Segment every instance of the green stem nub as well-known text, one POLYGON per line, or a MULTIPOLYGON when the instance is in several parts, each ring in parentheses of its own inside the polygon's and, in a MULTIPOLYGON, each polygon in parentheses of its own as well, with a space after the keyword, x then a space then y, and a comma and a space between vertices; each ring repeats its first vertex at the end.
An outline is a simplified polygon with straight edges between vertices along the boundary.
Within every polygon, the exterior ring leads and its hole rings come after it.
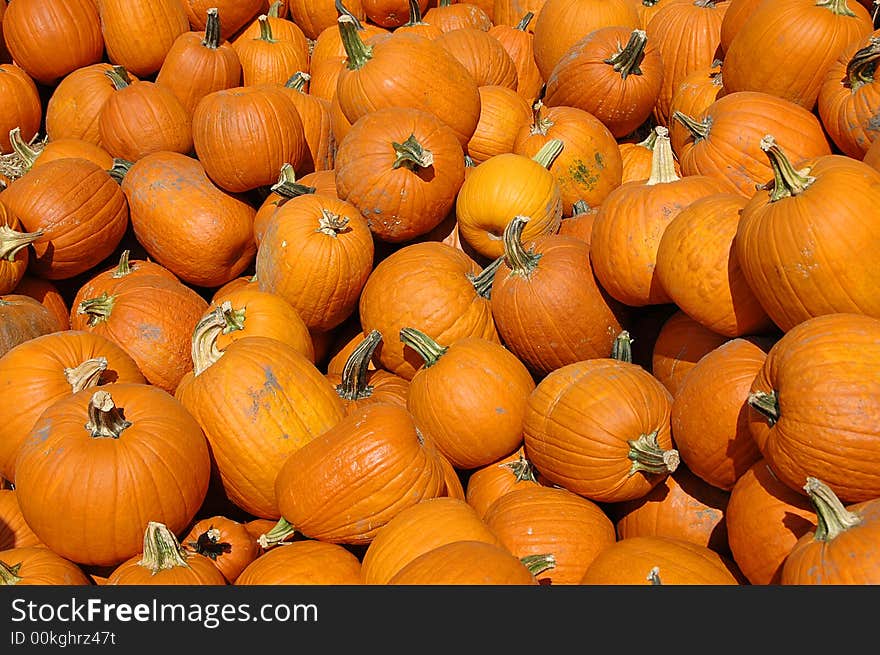
POLYGON ((809 168, 796 170, 790 161, 780 149, 772 135, 765 135, 759 145, 769 158, 774 177, 764 188, 770 191, 770 202, 774 202, 787 197, 792 197, 804 192, 817 179, 809 175, 809 168))
POLYGON ((258 542, 263 549, 268 549, 276 546, 294 534, 296 530, 286 519, 282 517, 278 521, 275 526, 266 533, 259 536, 258 542))
POLYGON ((777 422, 780 416, 780 411, 777 393, 774 390, 769 393, 761 391, 757 391, 750 394, 747 399, 747 404, 764 417, 771 427, 777 422))
POLYGON ((403 167, 413 171, 428 168, 433 165, 433 155, 432 151, 422 146, 413 133, 402 143, 392 142, 392 146, 396 154, 396 159, 392 165, 392 169, 403 167))
POLYGON ((370 377, 369 368, 375 350, 382 339, 381 333, 373 328, 355 348, 345 362, 341 377, 341 382, 335 388, 341 399, 354 401, 369 397, 372 393, 373 387, 367 383, 370 377))
POLYGON ((630 74, 639 75, 643 74, 640 67, 644 57, 647 38, 645 30, 635 29, 631 33, 628 43, 616 53, 604 61, 611 66, 615 71, 619 73, 624 81, 630 74))
POLYGON ((113 65, 111 68, 105 71, 105 75, 111 80, 115 90, 120 90, 130 85, 131 83, 131 79, 125 67, 120 65, 113 65))
POLYGON ((296 177, 295 170, 290 163, 284 163, 281 167, 278 179, 270 188, 270 190, 283 198, 277 203, 279 206, 285 201, 298 196, 312 194, 316 192, 316 188, 296 182, 296 177))
POLYGON ((554 553, 544 553, 525 556, 520 559, 524 566, 536 577, 541 574, 556 567, 557 563, 554 553))
POLYGON ((372 57, 372 46, 366 44, 358 33, 357 20, 349 14, 342 14, 338 17, 337 22, 346 56, 346 65, 349 70, 358 70, 364 66, 372 57))
POLYGON ((496 272, 504 261, 504 257, 500 256, 488 264, 479 274, 475 275, 468 273, 467 275, 473 285, 476 292, 482 298, 490 299, 495 276, 496 272))
POLYGON ((515 27, 516 30, 523 31, 527 31, 527 29, 534 17, 534 13, 532 11, 528 11, 517 24, 515 27))
POLYGON ((658 431, 656 430, 648 434, 640 435, 639 439, 627 441, 630 447, 628 458, 633 462, 629 472, 630 476, 640 471, 650 474, 670 474, 676 470, 680 462, 680 457, 678 451, 674 449, 664 450, 658 444, 658 431))
POLYGON ((632 347, 633 340, 629 332, 623 329, 615 339, 612 345, 611 358, 622 362, 632 363, 632 347))
POLYGON ((863 522, 862 517, 846 508, 839 498, 827 484, 813 477, 807 477, 803 489, 807 494, 817 514, 817 527, 813 536, 814 540, 829 542, 844 532, 863 522))
POLYGON ((436 363, 448 350, 448 346, 442 346, 429 336, 420 330, 410 327, 405 327, 400 329, 400 340, 407 346, 415 350, 424 361, 424 368, 428 368, 436 363))
POLYGON ((534 253, 534 249, 527 250, 522 241, 522 234, 526 223, 530 220, 528 216, 517 215, 506 225, 502 237, 504 248, 504 260, 512 275, 518 275, 528 278, 537 267, 537 263, 542 255, 534 253))
POLYGON ((174 533, 163 524, 158 522, 150 521, 147 526, 144 537, 142 557, 137 564, 150 570, 153 576, 162 570, 166 570, 178 567, 188 567, 186 555, 174 533))

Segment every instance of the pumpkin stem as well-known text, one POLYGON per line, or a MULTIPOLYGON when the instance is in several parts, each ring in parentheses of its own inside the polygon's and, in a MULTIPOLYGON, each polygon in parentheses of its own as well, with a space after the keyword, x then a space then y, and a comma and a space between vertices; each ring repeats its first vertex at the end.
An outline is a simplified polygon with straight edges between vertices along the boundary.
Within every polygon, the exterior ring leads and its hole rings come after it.
POLYGON ((874 75, 878 59, 880 59, 880 38, 871 35, 868 45, 858 50, 849 61, 846 68, 845 80, 845 84, 853 91, 866 84, 871 84, 874 80, 874 75))
POLYGON ((516 30, 522 31, 526 31, 530 23, 534 17, 534 13, 532 11, 528 11, 520 20, 515 27, 516 30))
POLYGON ((771 428, 778 421, 780 414, 777 392, 773 391, 769 393, 761 391, 750 393, 747 399, 748 405, 764 416, 771 428))
POLYGON ((532 106, 532 122, 530 128, 530 135, 537 135, 546 136, 549 130, 554 124, 552 120, 546 116, 542 116, 544 105, 541 99, 537 99, 532 106))
POLYGON ((348 14, 341 14, 337 20, 342 42, 346 53, 346 65, 349 70, 358 70, 364 66, 372 57, 373 48, 365 43, 358 33, 357 20, 352 16, 348 14))
POLYGON ((813 540, 829 542, 847 530, 861 523, 863 519, 857 514, 846 509, 840 499, 828 485, 814 477, 807 477, 803 489, 807 494, 816 512, 817 518, 817 527, 813 536, 813 540))
POLYGON ((131 83, 131 79, 125 67, 120 65, 113 65, 111 68, 105 71, 105 75, 110 79, 113 84, 115 90, 120 90, 130 85, 131 83))
POLYGON ((142 558, 137 562, 139 566, 149 569, 153 575, 162 570, 166 570, 178 567, 188 567, 186 560, 186 553, 181 547, 177 538, 164 524, 158 522, 150 521, 147 526, 144 537, 142 558))
POLYGON ((641 141, 636 144, 649 150, 653 151, 656 143, 657 135, 656 130, 650 130, 645 138, 641 141))
POLYGON ((354 24, 357 30, 363 30, 363 26, 359 19, 349 10, 345 6, 341 0, 334 0, 334 5, 336 10, 339 15, 344 16, 350 19, 354 24))
POLYGON ((212 50, 216 50, 220 44, 220 36, 221 32, 219 15, 217 7, 212 7, 207 9, 207 14, 204 38, 201 42, 201 45, 212 50))
POLYGON ((110 276, 114 279, 123 278, 131 273, 130 258, 130 250, 126 249, 121 253, 119 261, 115 270, 110 276))
POLYGON ((836 15, 840 15, 854 17, 855 13, 850 9, 846 0, 817 0, 814 6, 826 8, 836 15))
POLYGON ((573 203, 572 208, 572 217, 578 216, 589 213, 593 210, 588 203, 584 199, 579 199, 573 203))
POLYGON ((646 31, 635 28, 631 33, 627 45, 614 54, 603 61, 612 66, 613 70, 620 73, 624 81, 629 74, 642 75, 640 65, 644 58, 644 53, 647 42, 646 31))
POLYGON ((628 331, 622 330, 618 335, 613 342, 611 352, 611 358, 622 362, 632 363, 632 354, 631 345, 634 341, 628 331))
POLYGON ((345 362, 341 377, 341 382, 336 387, 337 394, 343 399, 352 401, 370 397, 374 388, 368 384, 369 376, 369 366, 376 348, 382 339, 381 333, 373 328, 355 348, 345 362))
POLYGON ((545 168, 549 168, 562 151, 565 143, 560 139, 554 138, 547 141, 533 157, 532 159, 540 164, 545 168))
POLYGON ((225 301, 204 315, 197 324, 194 329, 191 345, 191 356, 194 366, 192 375, 197 376, 218 361, 224 353, 217 348, 217 339, 221 334, 229 332, 233 313, 231 301, 225 301))
POLYGON ((519 559, 532 575, 537 576, 546 571, 556 567, 556 561, 555 556, 551 553, 537 554, 525 556, 519 559))
POLYGON ((9 132, 9 137, 12 148, 12 152, 5 154, 0 154, 0 175, 4 176, 11 181, 19 178, 31 169, 36 159, 47 143, 48 137, 40 138, 35 134, 30 143, 25 143, 21 137, 19 127, 14 127, 9 132))
POLYGON ((277 203, 279 206, 288 199, 304 195, 315 193, 317 188, 301 184, 297 182, 294 167, 289 163, 284 163, 281 167, 277 182, 270 187, 270 191, 282 196, 282 199, 277 203))
POLYGON ((511 470, 515 478, 516 482, 527 481, 537 482, 537 478, 534 467, 521 451, 517 459, 500 465, 511 470))
POLYGON ((114 158, 112 166, 108 171, 111 177, 121 184, 125 176, 133 165, 133 162, 120 158, 114 158))
POLYGON ((771 135, 766 135, 761 140, 760 147, 768 156, 775 178, 762 188, 770 191, 770 202, 774 202, 784 198, 798 195, 807 189, 816 179, 808 174, 810 169, 806 168, 797 171, 775 142, 775 138, 771 135))
POLYGON ((281 517, 273 528, 259 537, 258 542, 263 549, 267 549, 276 546, 295 533, 295 528, 285 518, 281 517))
POLYGON ((27 233, 17 231, 6 225, 0 225, 0 260, 4 260, 10 262, 14 261, 19 252, 44 235, 43 230, 27 233))
POLYGON ((661 580, 659 576, 659 567, 654 565, 646 578, 650 582, 652 586, 661 586, 662 584, 661 580))
POLYGON ((409 14, 409 18, 405 26, 408 27, 425 24, 422 19, 422 12, 418 0, 408 0, 409 14))
POLYGON ((479 274, 475 275, 468 273, 467 276, 473 284, 476 292, 479 296, 487 299, 491 298, 491 292, 496 272, 505 259, 501 256, 489 263, 479 274))
POLYGON ((77 314, 88 315, 87 326, 92 327, 101 322, 107 321, 111 315, 115 300, 115 296, 112 296, 105 291, 100 296, 81 301, 77 309, 77 314))
POLYGON ((229 542, 220 542, 221 531, 211 525, 206 531, 197 536, 197 540, 187 544, 195 553, 203 555, 215 561, 223 554, 227 554, 232 552, 232 546, 229 542))
POLYGON ((674 182, 681 179, 675 171, 673 153, 667 128, 663 126, 656 126, 654 129, 656 136, 652 154, 652 165, 650 177, 646 182, 647 185, 674 182))
POLYGON ((336 239, 339 234, 348 229, 349 218, 336 214, 325 208, 322 208, 322 214, 319 220, 319 227, 314 231, 323 233, 336 239))
POLYGON ((399 334, 401 342, 413 349, 424 361, 424 368, 428 368, 436 364, 440 357, 444 355, 448 350, 448 346, 443 346, 438 343, 428 335, 418 329, 409 327, 402 327, 399 334))
POLYGON ((297 71, 286 81, 285 86, 292 89, 305 93, 305 84, 311 79, 309 73, 302 71, 297 71))
POLYGON ((688 130, 696 141, 704 139, 709 136, 711 125, 711 119, 707 117, 704 121, 698 121, 680 111, 677 110, 673 112, 673 118, 676 120, 688 130))
POLYGON ((639 435, 639 439, 627 441, 630 447, 628 458, 633 461, 628 475, 632 475, 639 471, 651 474, 663 474, 672 473, 677 469, 680 459, 678 451, 674 449, 664 450, 658 444, 658 431, 656 430, 648 434, 639 435))
POLYGON ((253 40, 259 40, 271 43, 275 43, 278 41, 273 36, 271 27, 268 16, 265 14, 258 15, 258 22, 260 30, 260 35, 253 40))
POLYGON ((22 579, 18 574, 20 570, 21 562, 11 566, 0 560, 0 586, 12 586, 18 584, 22 579))
POLYGON ((534 253, 534 246, 527 251, 522 242, 522 234, 525 224, 530 220, 528 216, 517 215, 506 225, 502 237, 504 248, 504 260, 512 275, 519 275, 526 278, 530 277, 542 255, 534 253))
POLYGON ((104 356, 88 359, 77 366, 65 368, 63 372, 66 380, 71 387, 71 393, 76 393, 84 389, 98 386, 102 375, 108 369, 108 360, 104 356))
POLYGON ((118 439, 123 431, 133 424, 124 418, 122 411, 115 404, 109 392, 100 389, 92 395, 88 407, 88 414, 89 420, 84 426, 93 438, 109 438, 118 439))
POLYGON ((414 134, 411 134, 403 143, 391 142, 396 154, 395 162, 391 165, 393 170, 402 167, 415 171, 420 168, 424 169, 433 165, 433 154, 431 150, 425 148, 419 143, 414 134))

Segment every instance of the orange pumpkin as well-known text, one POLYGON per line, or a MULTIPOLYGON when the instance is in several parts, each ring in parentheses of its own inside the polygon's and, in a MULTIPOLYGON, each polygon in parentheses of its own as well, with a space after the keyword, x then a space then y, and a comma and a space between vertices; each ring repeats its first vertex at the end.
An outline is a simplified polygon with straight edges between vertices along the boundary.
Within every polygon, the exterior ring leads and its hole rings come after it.
POLYGON ((101 0, 98 5, 107 57, 112 64, 119 65, 139 77, 149 76, 159 71, 164 59, 177 37, 190 29, 189 20, 182 0, 139 0, 133 3, 126 0, 101 0))
MULTIPOLYGON (((493 585, 539 585, 535 574, 522 561, 503 547, 479 541, 469 540, 460 540, 441 545, 418 556, 397 572, 389 581, 388 585, 493 585)), ((548 557, 542 554, 540 565, 536 566, 536 570, 546 569, 548 557)))
POLYGON ((479 517, 484 517, 486 512, 493 502, 508 492, 524 487, 540 485, 537 472, 525 455, 523 446, 513 453, 492 463, 471 471, 467 479, 465 500, 478 512, 479 517))
POLYGON ((0 551, 16 548, 36 546, 42 546, 40 539, 32 531, 23 517, 17 498, 17 492, 12 489, 0 489, 0 551))
POLYGON ((530 105, 539 97, 544 81, 534 59, 534 37, 531 28, 532 22, 535 15, 534 11, 526 11, 510 23, 496 21, 489 29, 488 33, 499 41, 511 58, 517 71, 517 80, 515 91, 530 105))
POLYGON ((42 335, 52 333, 57 327, 55 318, 50 314, 48 309, 35 299, 28 296, 17 294, 8 294, 0 296, 0 358, 17 346, 42 335))
POLYGON ((193 525, 181 541, 181 545, 186 553, 192 552, 209 558, 223 575, 228 583, 233 584, 243 570, 248 566, 262 553, 256 537, 241 523, 225 516, 220 515, 202 518, 193 525))
POLYGON ((28 586, 33 585, 62 586, 69 585, 73 586, 90 585, 90 580, 78 565, 66 559, 49 549, 41 546, 24 546, 0 550, 0 586, 28 586))
POLYGON ((677 393, 686 376, 702 357, 727 341, 729 337, 716 333, 702 325, 681 310, 677 309, 664 321, 654 342, 651 354, 651 372, 670 392, 674 397, 677 393))
POLYGON ((23 139, 28 143, 34 138, 40 128, 43 116, 43 107, 38 89, 33 79, 20 67, 10 63, 0 63, 0 92, 8 100, 0 105, 0 153, 8 153, 12 150, 9 138, 9 131, 15 128, 19 128, 23 139))
POLYGON ((342 545, 307 539, 303 539, 270 549, 248 565, 235 581, 235 585, 244 586, 267 585, 362 585, 361 563, 356 556, 342 545))

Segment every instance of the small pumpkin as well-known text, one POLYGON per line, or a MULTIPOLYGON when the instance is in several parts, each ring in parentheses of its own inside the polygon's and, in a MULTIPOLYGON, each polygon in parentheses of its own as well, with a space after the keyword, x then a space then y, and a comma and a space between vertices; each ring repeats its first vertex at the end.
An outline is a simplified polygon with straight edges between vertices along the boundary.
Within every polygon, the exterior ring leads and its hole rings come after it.
POLYGON ((206 557, 213 562, 229 584, 233 584, 243 570, 253 562, 262 552, 256 538, 247 529, 244 524, 223 515, 205 517, 196 522, 181 540, 181 546, 187 554, 191 552, 206 557))
POLYGON ((495 20, 493 25, 489 28, 488 33, 499 41, 513 61, 517 72, 517 82, 515 90, 530 106, 540 96, 544 81, 534 59, 534 36, 531 28, 535 15, 535 11, 525 11, 510 23, 495 20))
POLYGON ((705 355, 729 340, 729 338, 713 331, 698 322, 677 308, 662 324, 654 342, 651 354, 651 372, 670 392, 674 397, 677 393, 686 376, 705 355))
POLYGON ((309 48, 307 40, 299 26, 285 19, 261 14, 252 25, 256 24, 256 31, 251 26, 232 42, 239 59, 242 73, 241 81, 244 86, 269 85, 282 85, 294 74, 299 71, 309 72, 309 48), (285 26, 285 30, 275 29, 281 25, 285 26))
POLYGON ((525 456, 524 449, 521 445, 515 452, 492 463, 471 471, 467 479, 465 500, 477 511, 479 516, 483 517, 491 504, 503 495, 518 488, 540 485, 537 472, 529 460, 525 456))

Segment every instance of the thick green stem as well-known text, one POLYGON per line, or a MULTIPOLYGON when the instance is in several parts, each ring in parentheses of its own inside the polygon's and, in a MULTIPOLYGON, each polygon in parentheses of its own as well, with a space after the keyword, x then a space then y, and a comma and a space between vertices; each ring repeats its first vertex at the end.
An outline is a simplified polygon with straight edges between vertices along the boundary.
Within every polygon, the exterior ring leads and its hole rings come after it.
POLYGON ((873 83, 876 66, 878 59, 880 59, 880 38, 871 35, 868 45, 858 50, 849 61, 847 65, 845 78, 846 84, 853 92, 860 87, 864 85, 873 83))
POLYGON ((0 560, 0 586, 13 586, 19 583, 23 579, 17 574, 20 572, 21 562, 19 562, 13 565, 8 565, 4 562, 0 560))
POLYGON ((504 257, 502 255, 491 262, 477 275, 467 274, 474 287, 476 292, 479 296, 487 299, 491 298, 491 293, 495 275, 498 269, 504 261, 504 257))
POLYGON ((109 438, 118 439, 124 430, 131 426, 131 422, 125 419, 122 412, 115 404, 109 392, 100 389, 92 395, 87 409, 89 420, 84 426, 93 438, 109 438))
POLYGON ((658 566, 653 566, 646 578, 650 582, 652 586, 661 586, 662 584, 659 574, 660 571, 658 566))
POLYGON ((97 324, 108 320, 112 312, 115 301, 115 296, 110 295, 105 291, 100 296, 81 301, 77 308, 77 314, 88 316, 87 323, 88 327, 93 327, 97 324))
POLYGON ((280 0, 274 0, 270 5, 267 11, 267 16, 275 18, 279 17, 280 8, 284 3, 280 0))
POLYGON ((622 330, 615 339, 612 345, 611 358, 622 362, 632 363, 632 351, 631 347, 633 340, 629 332, 625 330, 622 330))
POLYGON ((844 16, 854 17, 857 15, 849 8, 847 0, 818 0, 814 6, 826 8, 834 14, 844 16))
POLYGON ((680 460, 679 452, 675 449, 663 450, 658 444, 658 431, 655 430, 649 434, 641 434, 638 439, 628 441, 630 448, 628 456, 632 463, 629 473, 630 477, 639 470, 649 474, 666 474, 673 473, 678 467, 680 460))
POLYGON ((433 155, 432 151, 424 147, 416 138, 413 133, 402 143, 392 142, 392 146, 396 154, 395 162, 392 165, 392 169, 403 167, 413 171, 427 168, 433 165, 433 155))
POLYGON ((346 65, 349 70, 358 70, 364 66, 372 57, 373 47, 366 44, 358 33, 358 29, 356 19, 349 15, 343 14, 338 17, 337 21, 340 32, 341 38, 346 54, 346 65))
POLYGON ((295 171, 292 165, 288 163, 284 163, 281 167, 277 182, 270 187, 270 191, 282 196, 285 200, 303 195, 315 193, 316 188, 306 185, 297 182, 295 171))
POLYGON ((678 181, 680 178, 675 169, 674 157, 667 128, 663 126, 656 126, 654 130, 656 134, 656 138, 652 154, 652 165, 650 177, 645 183, 648 185, 678 181))
POLYGON ((227 554, 232 552, 232 544, 220 541, 221 534, 219 530, 211 525, 206 531, 198 535, 197 540, 187 544, 194 552, 206 556, 215 562, 222 554, 227 554))
POLYGON ((269 17, 265 14, 261 14, 258 18, 258 22, 260 30, 260 34, 258 40, 264 41, 270 43, 276 43, 277 41, 273 36, 269 17))
POLYGON ((428 335, 418 329, 410 327, 405 327, 400 329, 400 339, 404 345, 408 346, 414 350, 424 361, 424 368, 428 368, 434 365, 448 350, 448 346, 443 346, 438 343, 428 335))
POLYGON ((323 233, 336 239, 339 234, 347 230, 350 218, 336 214, 325 208, 324 208, 320 219, 319 220, 319 227, 314 231, 323 233))
POLYGON ((537 263, 542 255, 526 249, 522 241, 522 233, 526 223, 530 220, 528 216, 517 215, 506 225, 502 237, 504 248, 504 260, 512 275, 518 275, 528 278, 537 267, 537 263))
POLYGON ((191 346, 191 357, 194 365, 193 373, 196 377, 219 360, 224 353, 217 348, 217 340, 220 335, 228 331, 229 321, 228 316, 234 312, 230 301, 225 301, 204 315, 194 328, 191 346))
POLYGON ((207 12, 205 31, 205 35, 201 43, 205 47, 215 51, 221 43, 221 32, 219 15, 217 7, 207 8, 207 12))
POLYGON ((625 80, 628 75, 641 75, 642 73, 640 66, 644 58, 644 52, 647 41, 646 31, 635 28, 631 33, 630 37, 626 46, 604 61, 612 67, 625 80))
POLYGON ((363 26, 359 19, 349 10, 345 6, 342 0, 334 0, 335 9, 340 16, 344 16, 351 20, 355 26, 357 30, 363 30, 363 26))
POLYGON ((768 423, 771 427, 777 422, 780 416, 780 410, 778 400, 778 396, 774 390, 769 393, 761 391, 750 393, 747 399, 748 405, 765 417, 768 423))
POLYGON ((133 164, 131 161, 120 158, 114 158, 112 166, 108 171, 111 177, 117 181, 120 185, 133 164))
POLYGON ((0 225, 0 260, 4 260, 12 262, 21 251, 29 245, 44 235, 43 230, 27 233, 17 231, 6 225, 0 225))
POLYGON ((817 518, 817 527, 813 536, 814 540, 827 542, 832 540, 849 529, 862 523, 863 519, 856 513, 846 509, 839 498, 828 485, 814 477, 807 477, 803 489, 807 494, 816 512, 817 518))
POLYGON ((515 27, 516 30, 523 31, 527 31, 528 26, 531 22, 534 17, 534 13, 532 11, 528 11, 517 24, 515 27))
POLYGON ((369 397, 372 393, 373 387, 367 383, 370 377, 369 368, 375 350, 382 339, 381 333, 373 328, 355 348, 345 362, 341 376, 341 382, 336 387, 337 394, 344 400, 357 400, 369 397))
POLYGON ((534 467, 521 451, 516 460, 500 465, 509 469, 514 476, 516 482, 527 481, 537 482, 537 478, 534 467))
POLYGON ((768 156, 774 176, 772 181, 765 188, 770 191, 770 202, 774 202, 783 198, 796 196, 805 191, 816 179, 809 175, 809 168, 797 171, 775 142, 775 138, 771 135, 767 135, 760 141, 760 147, 768 156))
POLYGON ((123 278, 131 273, 130 260, 130 250, 126 249, 121 253, 119 261, 115 270, 111 275, 112 278, 117 279, 123 278))
POLYGON ((139 566, 149 569, 153 575, 162 570, 166 570, 178 567, 188 567, 186 560, 186 555, 173 532, 162 523, 150 521, 147 526, 144 537, 142 558, 137 562, 139 566))
POLYGON ((302 71, 297 71, 286 81, 285 86, 292 89, 305 93, 306 83, 311 79, 309 73, 302 71))
POLYGON ((704 139, 709 135, 711 126, 711 119, 707 117, 704 121, 698 121, 680 111, 673 111, 673 118, 687 129, 696 141, 704 139))
POLYGON ((408 0, 409 12, 409 16, 408 20, 403 26, 409 27, 426 24, 422 20, 422 15, 420 6, 418 0, 408 0))
POLYGON ((108 367, 108 360, 104 357, 96 357, 84 361, 75 367, 68 367, 64 369, 64 376, 71 388, 71 393, 76 393, 84 389, 96 387, 100 384, 101 377, 108 367))
POLYGON ((537 576, 556 567, 557 562, 554 554, 550 553, 523 556, 520 560, 533 576, 537 576))
POLYGON ((588 214, 593 210, 585 200, 581 199, 574 202, 572 206, 572 217, 579 216, 584 214, 588 214))
POLYGON ((113 65, 111 68, 105 71, 105 75, 111 80, 115 90, 120 90, 130 85, 131 84, 131 80, 125 67, 120 65, 113 65))
POLYGON ((533 157, 532 159, 540 164, 545 168, 549 169, 556 158, 562 151, 564 147, 564 142, 560 139, 554 138, 547 141, 533 157))
POLYGON ((263 549, 268 549, 281 543, 296 532, 295 527, 282 517, 278 521, 275 526, 266 533, 259 536, 258 542, 263 549))

